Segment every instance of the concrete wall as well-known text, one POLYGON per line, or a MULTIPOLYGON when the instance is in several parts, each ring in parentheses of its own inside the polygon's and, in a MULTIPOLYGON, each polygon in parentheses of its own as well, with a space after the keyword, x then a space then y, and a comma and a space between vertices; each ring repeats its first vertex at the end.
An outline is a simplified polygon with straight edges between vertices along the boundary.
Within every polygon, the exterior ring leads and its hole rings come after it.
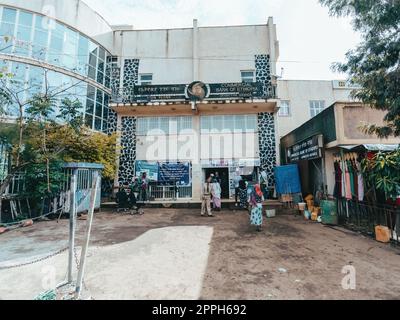
POLYGON ((97 41, 107 49, 112 52, 112 30, 108 23, 96 12, 87 5, 81 0, 15 0, 0 0, 0 5, 18 8, 48 16, 61 22, 97 41))
POLYGON ((306 122, 311 119, 310 106, 310 100, 324 100, 326 108, 338 101, 352 101, 350 94, 353 89, 346 87, 348 88, 339 89, 334 87, 335 82, 331 81, 324 81, 314 80, 310 81, 306 80, 278 80, 278 96, 280 100, 288 100, 290 103, 291 112, 290 116, 278 116, 279 137, 283 137, 306 122))
MULTIPOLYGON (((129 30, 125 27, 121 30, 115 30, 113 38, 114 53, 121 57, 121 66, 124 59, 140 59, 139 73, 148 73, 153 74, 153 84, 165 84, 190 83, 195 80, 211 83, 241 82, 241 70, 255 70, 255 54, 266 54, 275 55, 279 54, 279 44, 276 38, 276 31, 271 18, 267 24, 263 25, 212 27, 197 27, 197 21, 192 28, 157 30, 129 30)), ((275 70, 276 56, 272 63, 272 69, 275 70)))

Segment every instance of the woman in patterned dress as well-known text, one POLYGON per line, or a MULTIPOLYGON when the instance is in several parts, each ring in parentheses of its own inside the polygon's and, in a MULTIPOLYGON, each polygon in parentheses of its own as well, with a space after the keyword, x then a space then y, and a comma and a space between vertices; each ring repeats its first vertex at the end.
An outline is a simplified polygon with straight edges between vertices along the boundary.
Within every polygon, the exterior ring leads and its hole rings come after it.
POLYGON ((249 197, 249 202, 251 210, 250 219, 250 224, 256 226, 258 232, 262 231, 263 218, 262 211, 262 204, 264 200, 264 197, 260 187, 260 185, 256 184, 249 197))

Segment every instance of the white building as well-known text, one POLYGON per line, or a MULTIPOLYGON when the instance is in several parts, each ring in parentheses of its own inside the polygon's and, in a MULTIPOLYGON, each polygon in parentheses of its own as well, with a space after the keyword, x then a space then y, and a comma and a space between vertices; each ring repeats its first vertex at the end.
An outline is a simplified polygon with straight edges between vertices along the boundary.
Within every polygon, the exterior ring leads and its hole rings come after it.
POLYGON ((338 101, 354 101, 350 94, 356 87, 350 86, 344 81, 302 80, 278 80, 278 86, 277 95, 280 100, 280 109, 278 113, 278 133, 281 138, 297 128, 333 104, 338 101))

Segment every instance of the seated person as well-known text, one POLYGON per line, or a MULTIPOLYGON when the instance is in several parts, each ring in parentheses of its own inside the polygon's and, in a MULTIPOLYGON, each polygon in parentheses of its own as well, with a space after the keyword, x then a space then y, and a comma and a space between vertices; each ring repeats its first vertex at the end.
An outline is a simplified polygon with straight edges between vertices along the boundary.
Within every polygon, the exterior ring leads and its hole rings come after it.
POLYGON ((129 200, 128 196, 125 190, 121 185, 116 195, 116 201, 118 205, 118 209, 117 210, 118 212, 122 210, 126 211, 129 210, 130 207, 129 200))

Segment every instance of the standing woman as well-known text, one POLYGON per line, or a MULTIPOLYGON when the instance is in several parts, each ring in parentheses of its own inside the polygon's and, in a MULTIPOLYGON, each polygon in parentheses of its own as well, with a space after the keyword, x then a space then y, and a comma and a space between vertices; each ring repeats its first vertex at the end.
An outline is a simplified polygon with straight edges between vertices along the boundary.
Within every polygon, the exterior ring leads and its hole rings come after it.
POLYGON ((213 217, 211 206, 211 196, 212 188, 211 181, 212 183, 212 179, 211 177, 207 179, 206 183, 204 183, 202 193, 202 199, 201 216, 205 216, 206 212, 209 217, 213 217))
POLYGON ((214 179, 214 180, 212 183, 211 189, 213 205, 215 210, 220 211, 221 211, 222 204, 221 203, 221 198, 222 190, 220 184, 217 179, 214 179))
POLYGON ((262 231, 263 218, 262 213, 262 204, 264 200, 264 197, 260 187, 261 186, 257 184, 252 191, 249 198, 249 202, 251 209, 250 221, 251 225, 253 225, 257 227, 257 231, 260 232, 262 231))

